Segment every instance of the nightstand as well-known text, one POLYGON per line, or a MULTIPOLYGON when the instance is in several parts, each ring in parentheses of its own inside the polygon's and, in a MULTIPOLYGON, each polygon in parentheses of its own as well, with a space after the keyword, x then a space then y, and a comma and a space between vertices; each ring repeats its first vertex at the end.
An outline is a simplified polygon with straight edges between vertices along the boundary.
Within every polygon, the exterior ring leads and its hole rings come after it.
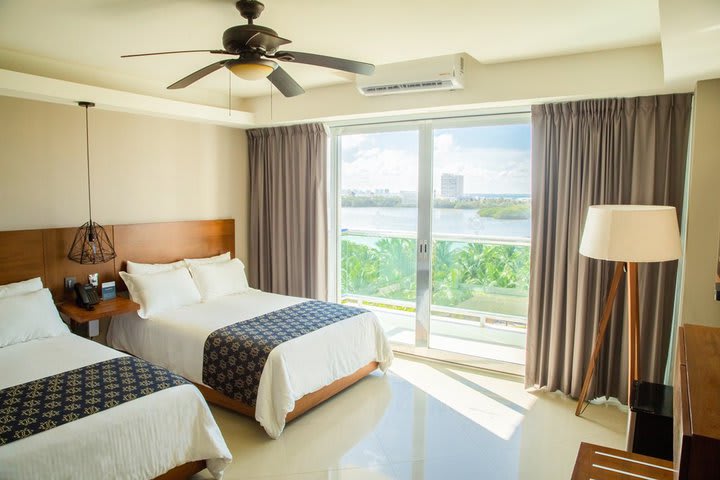
POLYGON ((89 339, 88 330, 88 323, 94 320, 137 311, 140 307, 139 305, 127 298, 119 296, 113 299, 103 300, 94 306, 94 310, 88 310, 82 307, 78 306, 71 300, 67 300, 58 306, 59 311, 70 318, 70 322, 71 332, 89 339))

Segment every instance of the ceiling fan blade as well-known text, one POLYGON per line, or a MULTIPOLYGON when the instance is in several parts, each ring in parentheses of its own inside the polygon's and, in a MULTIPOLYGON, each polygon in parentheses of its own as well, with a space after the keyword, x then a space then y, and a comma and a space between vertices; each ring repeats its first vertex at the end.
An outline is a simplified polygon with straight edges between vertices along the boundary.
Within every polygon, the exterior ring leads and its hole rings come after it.
POLYGON ((227 61, 223 60, 218 62, 208 65, 199 70, 168 86, 167 89, 179 89, 184 88, 206 76, 211 73, 223 67, 227 61))
POLYGON ((273 72, 267 77, 276 88, 286 97, 291 97, 299 95, 305 92, 303 88, 283 69, 278 65, 273 72))
POLYGON ((122 55, 121 58, 139 57, 144 56, 163 55, 167 54, 188 53, 202 52, 206 53, 219 54, 231 54, 224 50, 183 50, 181 51, 172 51, 158 52, 138 54, 122 55))
POLYGON ((374 74, 375 66, 372 64, 345 59, 301 52, 287 51, 278 51, 271 57, 279 60, 312 65, 330 68, 359 74, 369 75, 374 74))

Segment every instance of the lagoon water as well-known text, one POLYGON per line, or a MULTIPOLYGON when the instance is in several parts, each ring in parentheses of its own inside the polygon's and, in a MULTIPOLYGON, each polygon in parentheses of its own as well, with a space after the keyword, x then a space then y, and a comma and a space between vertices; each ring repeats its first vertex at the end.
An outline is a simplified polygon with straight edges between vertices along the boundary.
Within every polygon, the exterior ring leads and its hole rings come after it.
MULTIPOLYGON (((465 209, 433 208, 433 234, 455 234, 510 238, 521 238, 530 239, 530 219, 514 220, 497 219, 477 216, 477 209, 465 209)), ((361 230, 379 230, 399 232, 415 232, 417 228, 418 209, 413 207, 358 207, 354 208, 342 207, 340 214, 340 224, 342 229, 361 230)))

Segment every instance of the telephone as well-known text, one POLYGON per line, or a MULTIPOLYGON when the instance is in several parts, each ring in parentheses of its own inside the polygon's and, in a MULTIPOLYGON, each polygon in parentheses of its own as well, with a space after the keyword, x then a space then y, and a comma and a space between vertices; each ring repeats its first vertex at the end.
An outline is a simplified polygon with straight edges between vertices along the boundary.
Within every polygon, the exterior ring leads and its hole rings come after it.
POLYGON ((82 307, 88 310, 94 310, 94 305, 99 303, 100 299, 96 289, 93 285, 89 284, 82 285, 77 282, 74 287, 76 295, 76 301, 77 305, 82 307))

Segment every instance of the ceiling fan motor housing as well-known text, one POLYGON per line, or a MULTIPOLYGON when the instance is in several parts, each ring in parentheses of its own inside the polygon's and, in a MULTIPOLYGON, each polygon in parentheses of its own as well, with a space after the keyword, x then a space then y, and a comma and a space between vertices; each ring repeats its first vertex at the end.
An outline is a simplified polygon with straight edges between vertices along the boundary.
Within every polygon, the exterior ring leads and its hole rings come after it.
POLYGON ((252 24, 254 25, 240 25, 233 27, 227 29, 223 34, 222 42, 226 51, 232 54, 238 54, 243 51, 260 49, 264 52, 270 53, 274 53, 274 48, 263 41, 266 36, 261 34, 268 34, 277 38, 277 33, 271 28, 252 24))

